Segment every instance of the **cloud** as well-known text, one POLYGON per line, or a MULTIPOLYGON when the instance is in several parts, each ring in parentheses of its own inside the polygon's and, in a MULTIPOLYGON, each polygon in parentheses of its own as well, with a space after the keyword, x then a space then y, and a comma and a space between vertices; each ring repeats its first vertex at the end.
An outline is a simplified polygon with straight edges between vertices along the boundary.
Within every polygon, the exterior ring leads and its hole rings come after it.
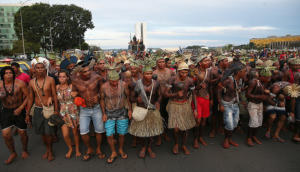
POLYGON ((246 27, 237 25, 235 26, 213 26, 203 27, 199 26, 193 27, 175 27, 161 28, 160 30, 156 30, 148 32, 150 36, 151 35, 159 35, 178 36, 190 36, 197 35, 201 33, 213 33, 232 32, 241 31, 248 32, 265 31, 276 30, 277 28, 269 26, 262 26, 246 27))

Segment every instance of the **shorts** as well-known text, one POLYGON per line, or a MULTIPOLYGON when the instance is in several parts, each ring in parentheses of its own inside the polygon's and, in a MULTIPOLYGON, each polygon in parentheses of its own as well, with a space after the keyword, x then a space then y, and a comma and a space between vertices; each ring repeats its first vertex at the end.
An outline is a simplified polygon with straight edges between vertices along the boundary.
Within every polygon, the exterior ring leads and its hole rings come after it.
POLYGON ((275 114, 278 115, 276 116, 287 115, 287 111, 286 113, 285 107, 268 106, 267 105, 266 111, 266 115, 270 116, 269 115, 275 114))
POLYGON ((122 119, 120 120, 107 120, 105 123, 106 136, 111 136, 115 134, 115 128, 117 128, 117 133, 121 135, 124 135, 128 133, 128 123, 129 123, 128 119, 122 119))
POLYGON ((54 135, 55 133, 55 128, 53 126, 49 126, 48 121, 49 123, 49 119, 45 119, 43 115, 43 109, 44 108, 35 106, 34 110, 33 121, 33 126, 35 130, 35 133, 39 135, 54 135))
POLYGON ((13 109, 3 107, 1 111, 0 118, 0 125, 2 130, 9 128, 13 126, 17 127, 19 129, 23 130, 27 129, 27 125, 25 121, 26 113, 27 112, 23 109, 21 113, 18 116, 14 115, 14 110, 17 108, 11 108, 13 109))
POLYGON ((98 104, 91 108, 86 108, 80 107, 80 116, 79 120, 80 126, 80 134, 82 135, 89 134, 90 122, 92 120, 95 131, 95 133, 103 133, 105 132, 103 120, 102 122, 102 112, 100 108, 100 105, 98 104))
MULTIPOLYGON (((208 118, 210 115, 210 100, 208 99, 206 99, 202 97, 198 97, 196 96, 197 111, 198 115, 197 118, 208 118)), ((192 102, 192 107, 194 111, 195 109, 195 107, 193 103, 192 102)))
POLYGON ((248 105, 249 119, 249 127, 252 128, 257 128, 261 126, 262 126, 263 118, 263 103, 255 104, 257 103, 249 102, 248 105))
POLYGON ((237 127, 239 120, 239 105, 236 103, 232 103, 224 101, 222 101, 222 103, 224 107, 224 114, 223 112, 224 124, 225 126, 223 127, 227 130, 232 131, 237 127))

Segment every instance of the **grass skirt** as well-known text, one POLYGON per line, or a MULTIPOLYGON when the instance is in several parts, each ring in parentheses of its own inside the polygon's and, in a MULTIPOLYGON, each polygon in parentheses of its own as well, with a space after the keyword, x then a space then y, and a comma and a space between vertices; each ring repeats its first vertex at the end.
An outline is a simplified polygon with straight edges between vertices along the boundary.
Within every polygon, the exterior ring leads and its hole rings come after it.
POLYGON ((169 129, 177 128, 182 131, 185 131, 192 128, 196 125, 196 122, 193 113, 191 105, 189 102, 190 101, 182 102, 169 101, 168 105, 167 106, 167 110, 169 115, 168 126, 169 129))
POLYGON ((164 130, 163 125, 163 120, 158 110, 148 110, 148 112, 144 120, 140 121, 134 121, 136 120, 132 119, 129 129, 129 133, 134 136, 139 137, 150 137, 157 136, 163 133, 164 130))

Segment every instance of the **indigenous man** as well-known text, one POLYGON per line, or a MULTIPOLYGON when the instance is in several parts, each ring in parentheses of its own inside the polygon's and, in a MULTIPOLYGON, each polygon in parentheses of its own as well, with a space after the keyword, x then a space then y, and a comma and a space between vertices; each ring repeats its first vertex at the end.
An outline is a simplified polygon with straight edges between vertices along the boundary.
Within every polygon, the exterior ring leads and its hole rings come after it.
POLYGON ((164 129, 163 124, 162 118, 159 111, 160 107, 160 100, 161 98, 159 82, 152 79, 153 72, 151 66, 145 66, 143 69, 143 78, 138 80, 135 85, 132 94, 134 100, 136 100, 136 107, 144 108, 148 108, 147 114, 144 119, 140 120, 132 119, 131 124, 129 128, 129 133, 136 137, 141 138, 142 142, 142 148, 139 153, 139 158, 145 158, 146 154, 146 150, 151 158, 155 158, 156 154, 152 150, 151 146, 153 141, 153 137, 157 136, 162 134, 164 129))
POLYGON ((105 61, 104 59, 100 59, 95 66, 96 69, 95 70, 98 75, 100 75, 104 83, 105 81, 106 83, 107 77, 107 70, 105 68, 105 61))
POLYGON ((28 74, 24 73, 23 74, 20 70, 20 65, 18 63, 14 62, 11 64, 11 66, 13 69, 16 75, 16 79, 17 79, 21 80, 27 84, 28 84, 30 80, 30 76, 28 74))
POLYGON ((35 104, 33 119, 33 126, 35 129, 36 134, 42 135, 43 141, 46 147, 46 152, 43 156, 43 159, 48 159, 48 161, 54 160, 53 152, 52 149, 53 137, 55 134, 54 128, 48 124, 49 120, 44 117, 43 112, 43 108, 52 107, 54 102, 54 114, 58 116, 58 102, 56 93, 55 80, 51 77, 47 76, 47 72, 45 64, 40 61, 36 61, 38 62, 34 65, 36 78, 32 79, 29 84, 29 93, 28 106, 26 116, 27 119, 29 119, 29 114, 32 107, 33 103, 35 104))
POLYGON ((270 82, 272 73, 267 69, 265 68, 260 71, 260 79, 256 77, 255 77, 249 81, 249 86, 247 90, 246 95, 248 99, 248 104, 249 120, 249 125, 247 142, 248 146, 254 146, 254 145, 253 141, 258 144, 262 144, 260 140, 258 140, 256 136, 258 129, 258 128, 262 126, 263 118, 263 101, 267 101, 268 96, 264 93, 268 91, 264 89, 267 88, 262 84, 270 82))
POLYGON ((167 84, 167 88, 165 91, 166 97, 170 98, 167 106, 167 110, 169 115, 168 128, 170 129, 174 129, 174 134, 175 144, 172 150, 173 154, 178 154, 179 142, 179 131, 183 131, 182 144, 182 149, 187 156, 191 152, 186 148, 187 138, 187 130, 193 128, 196 124, 189 98, 190 93, 192 92, 193 99, 194 101, 194 89, 195 89, 193 80, 188 77, 189 66, 183 62, 178 65, 178 72, 177 76, 171 77, 167 84))
POLYGON ((210 102, 211 98, 212 88, 210 85, 211 75, 210 64, 211 66, 211 60, 209 56, 201 56, 198 62, 198 67, 196 71, 194 81, 195 79, 195 88, 196 100, 194 105, 193 103, 193 110, 198 113, 195 116, 197 124, 195 128, 194 129, 194 148, 198 148, 199 146, 198 142, 199 140, 202 145, 206 146, 208 144, 204 141, 203 136, 203 131, 206 123, 206 119, 210 116, 210 105, 213 101, 210 102))
POLYGON ((131 119, 132 110, 131 105, 129 98, 130 97, 128 88, 125 82, 119 80, 119 74, 114 70, 108 71, 108 81, 101 86, 101 90, 100 94, 101 100, 100 100, 103 116, 102 118, 105 123, 106 134, 109 145, 112 152, 111 156, 107 160, 108 163, 113 163, 115 159, 116 159, 118 155, 115 148, 114 137, 115 132, 115 128, 117 128, 117 132, 119 135, 119 153, 123 159, 127 159, 128 155, 123 151, 124 144, 125 134, 127 134, 128 124, 128 119, 131 119), (128 106, 128 118, 125 107, 126 101, 128 106))
POLYGON ((11 153, 9 157, 5 162, 5 164, 10 164, 17 156, 14 145, 14 142, 12 134, 12 127, 15 126, 21 138, 22 146, 23 150, 22 154, 22 158, 25 159, 29 156, 27 151, 28 137, 26 131, 27 126, 25 120, 25 114, 26 116, 25 108, 27 101, 28 90, 26 85, 23 81, 15 79, 15 75, 14 70, 10 67, 4 67, 1 71, 1 76, 2 80, 0 82, 0 97, 2 104, 0 119, 0 123, 3 137, 6 145, 11 153))
POLYGON ((228 61, 227 57, 223 56, 220 56, 218 59, 218 67, 215 67, 212 71, 212 77, 211 84, 213 88, 212 91, 213 95, 213 99, 212 118, 212 128, 209 135, 210 138, 214 138, 216 136, 217 130, 218 128, 220 133, 224 133, 223 124, 222 113, 219 111, 218 106, 219 106, 217 97, 218 91, 218 84, 223 76, 224 72, 227 68, 229 64, 228 61), (217 128, 217 122, 219 126, 217 128))
POLYGON ((224 113, 223 114, 224 121, 225 127, 225 138, 223 144, 224 149, 228 149, 231 145, 236 147, 239 145, 232 140, 232 136, 233 130, 237 127, 239 120, 239 96, 241 89, 241 85, 242 80, 246 74, 246 70, 245 66, 241 63, 234 63, 223 76, 219 84, 218 85, 218 98, 219 110, 224 113))
POLYGON ((94 151, 90 143, 90 136, 88 135, 89 131, 90 121, 92 120, 96 135, 97 144, 96 153, 100 159, 105 158, 105 154, 102 153, 101 148, 102 139, 102 135, 105 131, 104 126, 102 119, 102 114, 99 103, 100 103, 100 99, 99 95, 102 82, 102 78, 90 69, 92 69, 91 62, 84 62, 79 68, 79 76, 76 69, 74 69, 74 73, 72 75, 72 86, 73 84, 72 90, 78 93, 79 99, 83 99, 83 104, 80 108, 80 117, 79 121, 80 125, 80 133, 83 141, 87 148, 86 154, 82 157, 84 161, 90 160, 91 157, 94 151))
MULTIPOLYGON (((292 139, 294 141, 298 143, 300 143, 300 102, 299 89, 297 90, 295 90, 293 91, 299 94, 296 96, 292 96, 290 93, 291 97, 291 116, 294 116, 295 120, 295 133, 292 139)), ((300 69, 300 59, 298 58, 296 59, 294 59, 290 60, 290 66, 292 67, 294 71, 296 71, 300 69)), ((299 88, 300 82, 300 72, 294 72, 294 82, 299 88)))
MULTIPOLYGON (((167 68, 166 69, 166 64, 164 58, 160 57, 156 62, 157 69, 152 73, 155 75, 157 75, 157 79, 160 84, 161 88, 161 92, 165 92, 165 86, 167 82, 171 77, 172 75, 176 75, 175 74, 171 69, 167 68)), ((166 110, 166 107, 168 103, 168 99, 166 97, 162 97, 160 104, 160 111, 161 115, 166 123, 168 120, 168 114, 166 110)), ((162 139, 161 141, 161 136, 159 136, 157 141, 156 145, 161 145, 162 139)), ((166 133, 166 131, 164 134, 165 140, 169 141, 170 140, 166 133)))

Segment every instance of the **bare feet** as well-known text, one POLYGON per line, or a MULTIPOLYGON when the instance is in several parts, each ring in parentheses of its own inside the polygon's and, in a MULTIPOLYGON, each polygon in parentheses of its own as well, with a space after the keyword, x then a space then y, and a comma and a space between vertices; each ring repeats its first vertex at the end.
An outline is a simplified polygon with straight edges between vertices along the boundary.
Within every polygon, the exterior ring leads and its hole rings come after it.
POLYGON ((204 140, 202 136, 201 138, 200 136, 199 141, 203 146, 207 146, 207 144, 204 140))
POLYGON ((48 157, 49 152, 47 151, 46 153, 42 155, 42 159, 47 159, 48 157))
POLYGON ((66 159, 70 159, 73 151, 72 147, 71 149, 69 149, 65 156, 66 159))
POLYGON ((253 144, 252 138, 248 138, 247 141, 247 145, 251 147, 255 146, 254 145, 254 142, 253 144))
POLYGON ((238 147, 240 145, 230 139, 229 142, 229 144, 235 147, 238 147))
POLYGON ((139 153, 139 158, 145 158, 146 152, 146 147, 143 147, 139 153))
POLYGON ((28 152, 24 151, 22 153, 22 159, 27 159, 29 156, 28 152))
POLYGON ((153 152, 151 148, 148 148, 147 150, 149 154, 150 158, 154 159, 155 157, 156 159, 156 154, 153 152))
POLYGON ((13 161, 17 156, 17 154, 15 152, 11 154, 10 155, 6 161, 5 159, 5 164, 7 165, 12 163, 13 161))
POLYGON ((271 138, 271 134, 270 131, 267 131, 265 135, 266 138, 269 139, 271 138))
POLYGON ((97 147, 96 153, 99 159, 103 159, 107 156, 103 153, 102 152, 102 151, 98 148, 97 147))
POLYGON ((216 137, 216 133, 215 130, 211 130, 211 132, 209 134, 209 138, 215 138, 216 137))
POLYGON ((252 136, 253 141, 258 144, 262 144, 263 143, 259 140, 258 140, 256 136, 252 136))
POLYGON ((223 148, 226 149, 230 148, 230 146, 228 138, 225 138, 223 144, 223 148))
POLYGON ((190 151, 188 150, 186 146, 185 147, 183 144, 182 149, 185 155, 190 155, 190 151))
POLYGON ((81 157, 81 155, 82 155, 80 151, 76 151, 76 158, 81 157))
POLYGON ((55 159, 52 152, 49 152, 48 157, 48 161, 50 162, 54 160, 55 159))
POLYGON ((197 139, 194 139, 194 141, 193 148, 198 149, 200 147, 197 139))
POLYGON ((178 151, 179 147, 178 149, 178 144, 175 144, 172 150, 173 154, 175 155, 179 154, 179 149, 178 151))
POLYGON ((128 157, 128 155, 121 149, 119 149, 119 153, 122 159, 127 159, 128 157))

